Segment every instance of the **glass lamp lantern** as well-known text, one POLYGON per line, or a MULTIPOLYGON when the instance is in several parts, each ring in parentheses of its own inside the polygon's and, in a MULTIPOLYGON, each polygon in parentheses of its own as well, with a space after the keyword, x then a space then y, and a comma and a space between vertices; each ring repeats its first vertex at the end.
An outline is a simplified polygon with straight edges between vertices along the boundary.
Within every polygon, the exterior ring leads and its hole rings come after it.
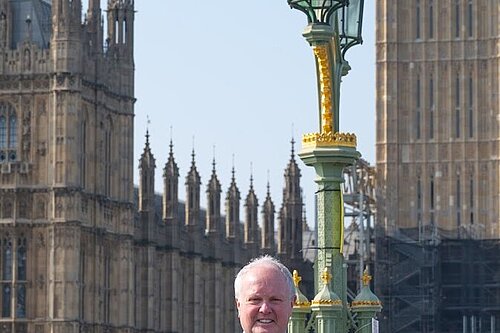
POLYGON ((288 4, 292 7, 305 13, 308 19, 308 23, 315 23, 330 24, 332 15, 334 14, 336 10, 347 5, 349 2, 349 0, 288 0, 288 4))
POLYGON ((348 5, 342 7, 336 15, 339 31, 340 46, 342 51, 342 55, 345 56, 346 51, 353 46, 362 43, 362 20, 363 16, 364 0, 349 0, 348 5))

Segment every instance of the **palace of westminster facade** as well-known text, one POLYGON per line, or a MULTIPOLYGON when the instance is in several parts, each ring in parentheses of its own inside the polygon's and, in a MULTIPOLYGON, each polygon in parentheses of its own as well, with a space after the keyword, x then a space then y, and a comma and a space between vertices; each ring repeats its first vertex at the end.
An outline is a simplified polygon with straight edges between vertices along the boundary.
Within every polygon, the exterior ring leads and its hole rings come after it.
MULTIPOLYGON (((171 144, 168 160, 163 169, 163 197, 154 194, 155 160, 149 146, 149 133, 140 160, 139 189, 134 189, 133 168, 134 69, 134 0, 108 0, 106 11, 101 8, 101 0, 88 0, 88 10, 82 23, 82 0, 0 0, 0 333, 128 332, 231 333, 240 330, 233 301, 232 283, 237 270, 251 258, 262 253, 274 254, 304 275, 306 295, 312 279, 311 264, 301 257, 303 222, 300 171, 293 153, 285 171, 283 204, 277 215, 277 241, 275 245, 275 208, 268 193, 261 207, 261 219, 258 223, 258 201, 251 185, 244 202, 243 225, 240 221, 240 192, 233 177, 224 199, 214 166, 206 188, 207 209, 200 208, 201 185, 193 151, 192 165, 185 179, 186 200, 178 200, 179 173, 171 144), (104 33, 103 11, 108 23, 104 33)), ((377 226, 396 241, 386 256, 397 263, 378 270, 379 292, 389 313, 380 322, 394 332, 410 332, 410 328, 401 326, 415 310, 416 300, 400 301, 413 287, 413 281, 393 281, 394 276, 410 276, 408 267, 422 271, 418 265, 406 265, 412 254, 400 247, 399 230, 413 231, 414 244, 432 244, 440 239, 500 239, 498 123, 499 55, 498 51, 500 6, 497 0, 377 0, 377 107, 377 226)), ((437 332, 426 298, 413 331, 437 332)), ((450 305, 457 327, 471 319, 466 306, 458 310, 450 305)), ((469 278, 449 295, 460 296, 473 278, 469 278)), ((428 300, 440 302, 433 290, 428 300)), ((498 278, 495 293, 500 296, 498 278)), ((480 292, 484 291, 481 285, 474 286, 480 292)))
POLYGON ((0 181, 0 333, 137 332, 234 332, 239 330, 232 285, 236 273, 249 259, 263 253, 277 255, 287 264, 312 275, 312 265, 301 258, 303 219, 299 169, 295 160, 292 142, 292 156, 286 169, 283 204, 278 213, 278 241, 275 245, 275 208, 268 192, 261 209, 262 229, 258 223, 258 200, 251 185, 244 203, 244 224, 240 223, 240 193, 234 177, 224 199, 214 167, 206 189, 207 210, 200 208, 201 185, 193 151, 192 165, 186 178, 186 201, 178 199, 179 171, 175 162, 172 142, 168 161, 163 169, 164 188, 162 198, 154 192, 155 160, 149 146, 149 133, 140 160, 139 188, 134 190, 133 167, 134 68, 133 50, 134 0, 109 0, 106 11, 108 32, 105 37, 100 0, 89 0, 85 20, 81 20, 82 0, 0 0, 0 181))

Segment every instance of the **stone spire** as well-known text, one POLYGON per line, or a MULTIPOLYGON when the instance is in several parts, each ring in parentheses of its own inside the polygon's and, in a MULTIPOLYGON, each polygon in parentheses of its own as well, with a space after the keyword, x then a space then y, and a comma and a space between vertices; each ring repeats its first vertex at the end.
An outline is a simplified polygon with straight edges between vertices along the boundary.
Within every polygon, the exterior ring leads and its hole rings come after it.
POLYGON ((264 253, 274 254, 276 245, 275 244, 274 232, 275 230, 274 226, 275 214, 275 207, 270 194, 270 185, 268 179, 267 186, 267 191, 266 198, 263 205, 262 210, 262 237, 261 248, 264 253))
POLYGON ((228 189, 226 197, 226 237, 232 239, 239 239, 240 228, 239 217, 240 193, 235 181, 235 170, 233 164, 232 172, 232 176, 231 183, 228 189))
POLYGON ((155 170, 156 166, 155 163, 155 159, 151 151, 149 141, 149 131, 147 130, 145 135, 146 139, 145 146, 139 162, 140 175, 139 190, 139 211, 147 211, 154 212, 154 184, 155 170))
POLYGON ((190 226, 198 226, 200 217, 200 187, 201 183, 199 174, 196 168, 195 161, 195 153, 193 148, 192 155, 192 159, 190 171, 188 173, 185 184, 186 186, 186 192, 185 215, 185 225, 190 226))
POLYGON ((171 138, 169 148, 170 146, 169 156, 164 168, 163 171, 164 188, 163 193, 163 213, 162 211, 163 220, 173 222, 178 220, 178 188, 179 170, 174 158, 173 149, 173 144, 171 138))
POLYGON ((254 244, 256 249, 258 248, 259 244, 259 237, 258 214, 258 200, 253 187, 253 176, 251 173, 250 178, 250 187, 244 204, 245 208, 245 216, 244 235, 244 239, 245 243, 250 244, 254 244))
POLYGON ((286 256, 291 259, 301 258, 302 240, 302 209, 303 205, 300 184, 301 173, 295 160, 294 140, 292 137, 291 146, 291 157, 284 174, 285 185, 283 191, 283 198, 282 205, 279 216, 279 234, 278 253, 286 256))
POLYGON ((215 156, 212 163, 212 174, 207 186, 207 203, 206 226, 206 233, 214 233, 218 232, 220 228, 221 218, 221 208, 220 210, 221 202, 221 185, 217 177, 216 173, 216 169, 215 156))
POLYGON ((103 28, 101 4, 101 0, 90 0, 86 16, 87 31, 89 35, 90 46, 97 53, 101 53, 103 45, 103 28))

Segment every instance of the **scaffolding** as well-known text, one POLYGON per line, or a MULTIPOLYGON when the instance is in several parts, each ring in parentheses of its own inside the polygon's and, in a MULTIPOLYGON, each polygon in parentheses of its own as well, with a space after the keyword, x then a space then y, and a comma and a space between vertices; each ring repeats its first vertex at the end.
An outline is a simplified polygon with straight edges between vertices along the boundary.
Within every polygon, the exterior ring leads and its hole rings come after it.
POLYGON ((362 159, 354 165, 344 170, 344 181, 343 185, 345 238, 344 253, 348 267, 348 296, 352 297, 359 289, 360 276, 366 266, 374 275, 374 283, 377 296, 382 300, 383 311, 379 318, 381 332, 432 333, 458 332, 463 333, 500 333, 500 240, 481 240, 481 229, 463 228, 459 230, 443 230, 431 225, 414 228, 386 230, 382 227, 375 224, 376 211, 375 180, 375 169, 362 159))
POLYGON ((371 272, 373 272, 374 266, 374 222, 376 205, 375 196, 375 169, 367 161, 360 159, 352 166, 344 169, 343 197, 344 199, 344 224, 345 232, 344 253, 348 269, 348 295, 353 298, 360 289, 360 283, 364 269, 368 267, 371 272))
POLYGON ((443 272, 443 279, 441 289, 441 300, 440 309, 444 324, 440 327, 448 327, 453 330, 469 333, 492 332, 500 332, 500 240, 487 240, 462 239, 458 240, 446 240, 441 243, 441 263, 443 272))
POLYGON ((435 307, 439 300, 438 286, 441 276, 438 253, 435 239, 430 239, 423 241, 418 239, 419 230, 400 230, 390 237, 377 237, 376 278, 376 284, 377 294, 381 300, 384 307, 381 320, 381 331, 394 332, 419 332, 423 333, 438 332, 436 325, 439 320, 439 313, 435 307))
POLYGON ((424 230, 424 235, 431 235, 421 238, 422 230, 412 229, 400 229, 390 235, 377 235, 376 268, 376 286, 377 294, 383 303, 384 307, 381 319, 381 331, 389 332, 422 333, 460 332, 465 333, 500 333, 500 240, 456 239, 442 237, 447 233, 441 230, 424 230))

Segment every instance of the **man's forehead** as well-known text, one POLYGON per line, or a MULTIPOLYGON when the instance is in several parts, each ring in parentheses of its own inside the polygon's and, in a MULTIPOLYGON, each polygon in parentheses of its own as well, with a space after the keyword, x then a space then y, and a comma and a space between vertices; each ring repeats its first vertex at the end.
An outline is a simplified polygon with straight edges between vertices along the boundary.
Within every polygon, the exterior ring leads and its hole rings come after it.
MULTIPOLYGON (((258 287, 263 288, 268 287, 275 289, 282 286, 284 287, 277 290, 286 289, 287 282, 286 279, 280 271, 272 267, 267 267, 263 269, 253 269, 246 274, 245 273, 244 280, 245 284, 249 287, 250 285, 256 288, 258 287)), ((242 289, 245 291, 246 287, 242 289)))
POLYGON ((263 265, 259 266, 253 267, 252 268, 248 270, 247 274, 245 274, 246 277, 251 278, 256 280, 259 279, 267 280, 276 279, 281 279, 284 281, 286 281, 284 276, 282 272, 277 268, 275 266, 269 265, 263 265))

